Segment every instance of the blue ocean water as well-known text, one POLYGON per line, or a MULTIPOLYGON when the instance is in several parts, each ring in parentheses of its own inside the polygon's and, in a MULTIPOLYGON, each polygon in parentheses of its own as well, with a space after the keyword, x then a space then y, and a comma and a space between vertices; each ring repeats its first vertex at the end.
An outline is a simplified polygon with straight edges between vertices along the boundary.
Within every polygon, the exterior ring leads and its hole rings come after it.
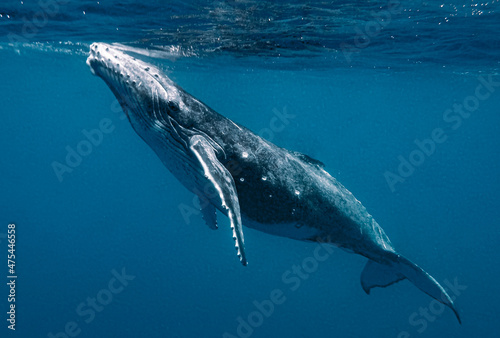
POLYGON ((500 144, 500 1, 206 1, 25 1, 4 1, 0 4, 1 144, 0 189, 0 249, 2 337, 401 337, 491 337, 497 335, 500 294, 497 289, 500 232, 498 227, 500 144), (193 197, 163 166, 151 149, 135 134, 105 83, 91 74, 85 62, 90 42, 117 42, 138 48, 147 48, 153 57, 147 60, 161 67, 176 83, 217 111, 281 146, 316 158, 367 207, 400 252, 427 270, 453 295, 464 324, 459 325, 453 314, 406 281, 365 295, 358 280, 367 259, 335 249, 324 261, 311 260, 318 246, 244 229, 249 266, 243 268, 236 257, 227 219, 219 214, 220 230, 209 230, 200 215, 183 216, 182 207, 193 206, 193 197), (16 224, 15 331, 8 329, 10 280, 7 262, 9 224, 16 224), (57 173, 53 163, 72 163, 71 172, 57 173), (86 154, 75 159, 69 155, 78 150, 86 154), (282 123, 278 129, 273 122, 278 118, 282 123), (307 268, 298 275, 296 266, 307 268))

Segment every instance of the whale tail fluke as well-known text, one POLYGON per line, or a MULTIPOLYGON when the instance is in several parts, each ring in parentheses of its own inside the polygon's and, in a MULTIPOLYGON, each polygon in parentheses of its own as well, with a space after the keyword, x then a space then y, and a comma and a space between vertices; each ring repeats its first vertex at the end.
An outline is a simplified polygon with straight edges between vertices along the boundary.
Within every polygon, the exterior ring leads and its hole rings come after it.
POLYGON ((389 260, 381 264, 369 259, 361 274, 361 283, 364 291, 369 294, 371 289, 375 287, 386 287, 406 278, 422 291, 452 309, 461 325, 461 320, 452 300, 444 288, 430 275, 417 265, 400 255, 391 253, 389 260))

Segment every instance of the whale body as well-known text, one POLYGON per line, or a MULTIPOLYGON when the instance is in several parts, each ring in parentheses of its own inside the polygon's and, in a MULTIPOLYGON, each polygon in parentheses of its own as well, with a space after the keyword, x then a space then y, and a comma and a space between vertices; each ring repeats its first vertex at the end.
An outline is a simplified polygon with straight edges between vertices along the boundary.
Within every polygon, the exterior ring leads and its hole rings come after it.
POLYGON ((92 43, 87 61, 92 73, 103 79, 119 101, 134 130, 151 148, 167 168, 185 187, 199 197, 203 219, 212 230, 217 228, 216 209, 229 218, 238 257, 243 265, 247 264, 242 224, 270 234, 306 241, 327 243, 364 256, 369 259, 361 275, 361 286, 367 294, 373 287, 385 287, 404 279, 408 279, 421 290, 453 310, 460 323, 460 318, 453 301, 443 287, 431 276, 421 268, 397 252, 383 230, 360 202, 339 182, 326 172, 322 163, 306 155, 279 147, 255 134, 248 129, 219 114, 178 86, 155 66, 128 54, 119 45, 92 43))

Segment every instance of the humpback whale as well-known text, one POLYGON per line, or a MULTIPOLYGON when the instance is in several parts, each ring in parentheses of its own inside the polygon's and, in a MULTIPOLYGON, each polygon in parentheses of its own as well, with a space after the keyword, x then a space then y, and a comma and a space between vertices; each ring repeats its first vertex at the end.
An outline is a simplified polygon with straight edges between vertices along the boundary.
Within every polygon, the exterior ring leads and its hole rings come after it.
POLYGON ((151 148, 170 172, 188 189, 199 197, 203 219, 211 229, 217 229, 216 209, 229 218, 238 257, 243 265, 247 264, 242 224, 270 234, 311 242, 325 242, 366 257, 368 261, 361 274, 361 286, 368 295, 373 287, 385 287, 404 279, 411 281, 416 287, 452 309, 460 323, 460 318, 453 301, 446 291, 431 275, 396 251, 384 231, 358 200, 338 181, 327 172, 321 162, 306 155, 279 147, 255 134, 248 129, 219 114, 178 86, 157 67, 127 53, 122 46, 103 43, 92 43, 87 61, 92 73, 103 79, 117 98, 134 130, 151 148))

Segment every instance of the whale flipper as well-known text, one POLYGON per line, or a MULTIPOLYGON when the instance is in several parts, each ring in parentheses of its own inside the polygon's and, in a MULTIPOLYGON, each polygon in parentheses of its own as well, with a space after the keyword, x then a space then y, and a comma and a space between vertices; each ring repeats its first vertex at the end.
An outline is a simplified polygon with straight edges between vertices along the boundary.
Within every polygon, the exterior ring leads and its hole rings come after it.
POLYGON ((461 319, 454 305, 453 301, 443 287, 430 275, 420 267, 404 257, 400 255, 392 253, 388 253, 388 260, 385 260, 383 264, 369 260, 362 271, 361 278, 361 283, 364 291, 369 294, 371 289, 375 287, 385 287, 395 283, 406 278, 414 284, 419 289, 445 305, 452 309, 461 324, 461 319))
POLYGON ((213 147, 209 141, 204 137, 200 135, 189 136, 189 147, 196 157, 203 168, 205 176, 217 191, 220 201, 212 198, 210 202, 219 204, 222 209, 226 210, 230 221, 238 257, 243 265, 247 265, 245 251, 239 202, 234 181, 230 173, 218 160, 213 147))
POLYGON ((202 213, 202 216, 209 228, 213 230, 217 230, 218 228, 216 214, 216 209, 214 205, 210 203, 210 201, 204 196, 202 196, 198 195, 199 200, 200 204, 200 208, 202 213))

